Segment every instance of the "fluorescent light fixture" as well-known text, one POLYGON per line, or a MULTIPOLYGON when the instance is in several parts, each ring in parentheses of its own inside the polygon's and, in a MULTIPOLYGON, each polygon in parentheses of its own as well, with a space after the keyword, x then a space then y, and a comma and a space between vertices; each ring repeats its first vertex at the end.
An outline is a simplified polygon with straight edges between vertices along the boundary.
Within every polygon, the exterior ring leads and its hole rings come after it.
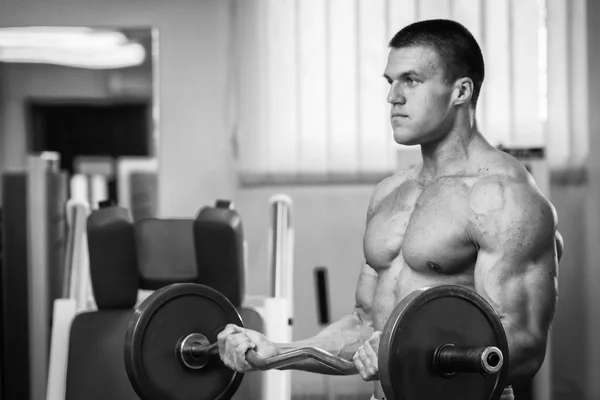
POLYGON ((81 27, 24 27, 22 28, 0 28, 0 62, 27 63, 44 63, 76 67, 98 69, 107 69, 129 67, 139 65, 144 62, 146 56, 144 47, 140 43, 130 42, 122 32, 110 30, 104 30, 81 27))
POLYGON ((139 65, 144 61, 145 55, 145 51, 143 47, 135 42, 127 45, 112 49, 97 50, 93 49, 73 49, 51 48, 4 48, 0 47, 0 61, 4 62, 21 63, 41 63, 92 69, 111 69, 129 67, 139 65))

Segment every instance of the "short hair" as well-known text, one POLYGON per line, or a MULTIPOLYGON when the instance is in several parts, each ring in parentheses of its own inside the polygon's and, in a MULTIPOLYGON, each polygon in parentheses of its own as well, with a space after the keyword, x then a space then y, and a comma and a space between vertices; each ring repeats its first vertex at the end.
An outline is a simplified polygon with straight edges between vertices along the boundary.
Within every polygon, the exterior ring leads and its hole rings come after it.
POLYGON ((462 77, 468 77, 473 81, 474 86, 471 104, 475 109, 484 78, 485 70, 483 55, 476 40, 467 28, 455 21, 442 19, 434 19, 416 22, 405 27, 395 34, 389 43, 390 48, 398 49, 417 46, 428 46, 438 53, 444 64, 446 79, 453 81, 462 77))

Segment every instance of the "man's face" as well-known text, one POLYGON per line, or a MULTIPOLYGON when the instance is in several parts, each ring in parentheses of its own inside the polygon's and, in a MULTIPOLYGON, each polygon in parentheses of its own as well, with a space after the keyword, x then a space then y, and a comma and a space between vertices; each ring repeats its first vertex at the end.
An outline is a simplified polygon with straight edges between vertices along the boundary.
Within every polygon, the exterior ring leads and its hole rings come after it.
POLYGON ((398 49, 391 49, 384 75, 390 85, 387 101, 391 104, 390 116, 395 141, 400 144, 409 145, 423 144, 440 138, 451 129, 452 120, 451 106, 453 87, 451 82, 446 82, 444 78, 444 67, 438 54, 432 49, 428 47, 415 46, 398 49))

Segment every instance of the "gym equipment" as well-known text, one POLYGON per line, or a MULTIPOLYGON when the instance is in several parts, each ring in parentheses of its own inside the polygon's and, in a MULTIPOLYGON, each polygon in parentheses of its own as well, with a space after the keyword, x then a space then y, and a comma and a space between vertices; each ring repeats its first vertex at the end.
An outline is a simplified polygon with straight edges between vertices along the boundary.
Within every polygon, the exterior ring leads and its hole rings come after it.
POLYGON ((217 334, 229 323, 244 326, 238 313, 224 295, 207 286, 189 283, 170 285, 157 290, 144 301, 135 311, 126 334, 125 347, 125 363, 127 373, 134 389, 142 400, 189 399, 202 399, 221 400, 230 399, 241 383, 243 376, 227 367, 222 363, 219 357, 193 356, 189 350, 216 341, 217 334))
MULTIPOLYGON (((499 399, 505 386, 508 361, 508 346, 504 330, 498 316, 490 305, 473 290, 453 285, 441 285, 413 291, 394 308, 382 332, 379 348, 379 373, 386 400, 417 400, 433 398, 460 398, 466 400, 499 399)), ((133 387, 142 400, 229 400, 242 382, 243 375, 226 367, 218 356, 217 335, 228 323, 244 326, 238 313, 224 295, 207 286, 190 283, 180 283, 161 288, 146 299, 135 312, 127 332, 125 350, 126 369, 133 387)), ((313 359, 344 375, 357 373, 353 362, 336 357, 325 351, 314 347, 306 347, 265 359, 259 357, 253 349, 246 352, 246 361, 256 369, 265 370, 289 366, 302 360, 313 359)))
POLYGON ((443 398, 469 400, 500 399, 505 386, 508 362, 508 345, 504 330, 499 318, 487 301, 474 291, 460 286, 445 285, 416 290, 404 298, 391 313, 381 335, 378 354, 380 381, 387 399, 406 400, 443 398))

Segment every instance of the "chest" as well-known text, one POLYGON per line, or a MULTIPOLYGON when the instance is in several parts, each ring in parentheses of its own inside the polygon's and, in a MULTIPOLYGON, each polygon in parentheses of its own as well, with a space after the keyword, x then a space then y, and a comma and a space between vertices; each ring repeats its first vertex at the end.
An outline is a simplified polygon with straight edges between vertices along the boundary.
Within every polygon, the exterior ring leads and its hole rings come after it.
POLYGON ((414 181, 407 181, 383 199, 374 210, 368 222, 364 240, 365 255, 368 263, 375 268, 384 268, 391 265, 393 261, 401 257, 407 266, 418 271, 433 271, 444 274, 454 273, 473 264, 476 256, 476 250, 467 235, 468 205, 467 201, 469 186, 462 182, 440 181, 425 187, 414 181))

